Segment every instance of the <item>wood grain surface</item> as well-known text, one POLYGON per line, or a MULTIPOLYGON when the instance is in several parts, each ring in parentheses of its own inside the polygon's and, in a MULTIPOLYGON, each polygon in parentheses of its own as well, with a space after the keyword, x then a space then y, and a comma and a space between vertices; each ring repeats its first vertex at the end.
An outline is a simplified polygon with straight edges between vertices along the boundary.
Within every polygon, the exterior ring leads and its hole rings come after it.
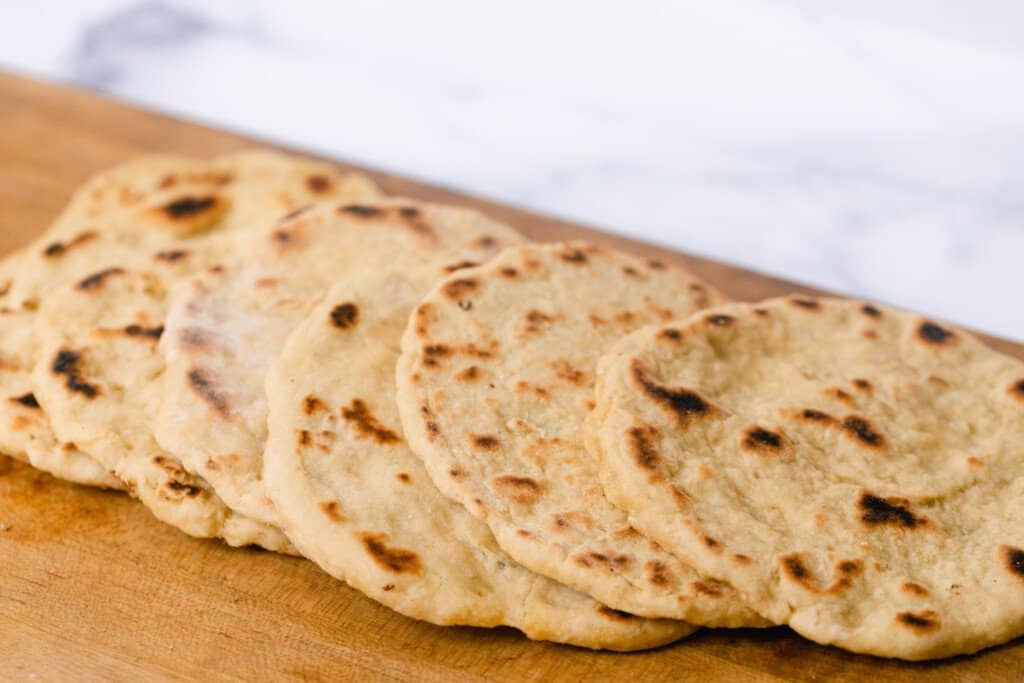
MULTIPOLYGON (((978 655, 934 663, 909 664, 855 655, 805 642, 785 628, 756 631, 704 631, 673 646, 646 653, 619 655, 530 642, 509 629, 439 628, 399 616, 332 579, 307 561, 190 538, 158 522, 127 496, 68 485, 0 455, 0 680, 396 680, 463 681, 485 679, 547 681, 606 680, 903 680, 958 681, 1019 679, 1024 671, 1024 642, 1012 643, 978 655)), ((94 172, 143 154, 168 151, 204 157, 263 143, 126 106, 89 93, 0 73, 0 254, 28 242, 52 221, 73 189, 94 172)), ((388 193, 477 207, 538 240, 582 238, 687 265, 735 298, 750 300, 810 289, 729 266, 602 234, 573 224, 390 175, 369 171, 388 193)), ((1024 359, 1024 347, 987 337, 995 347, 1024 359)))

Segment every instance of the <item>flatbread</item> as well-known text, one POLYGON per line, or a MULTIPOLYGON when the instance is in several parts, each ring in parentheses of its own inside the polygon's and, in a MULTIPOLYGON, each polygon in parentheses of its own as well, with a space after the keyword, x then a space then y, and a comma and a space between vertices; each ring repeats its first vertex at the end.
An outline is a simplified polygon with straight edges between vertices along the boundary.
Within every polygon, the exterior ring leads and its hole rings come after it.
POLYGON ((373 271, 385 268, 416 272, 435 280, 451 269, 486 261, 505 246, 522 241, 516 232, 474 211, 399 200, 370 203, 330 203, 290 216, 261 235, 242 269, 223 268, 202 273, 179 286, 170 309, 161 346, 166 365, 162 408, 155 428, 158 444, 211 484, 227 505, 266 524, 280 522, 262 484, 263 452, 266 439, 267 400, 264 390, 264 375, 292 330, 304 319, 336 280, 352 270, 373 271))
POLYGON ((403 441, 394 400, 394 369, 399 353, 399 341, 408 313, 431 284, 426 272, 381 265, 337 285, 306 321, 295 327, 266 380, 270 411, 265 480, 286 524, 285 528, 303 553, 333 575, 401 614, 443 625, 456 624, 490 627, 504 624, 518 628, 531 638, 613 650, 634 650, 657 646, 687 635, 695 629, 685 622, 641 619, 605 607, 582 594, 526 570, 502 552, 485 525, 437 491, 423 467, 403 441))
POLYGON ((24 252, 8 255, 0 264, 0 453, 7 454, 27 463, 35 462, 40 469, 48 471, 59 469, 73 482, 105 488, 122 488, 120 480, 97 462, 71 444, 62 444, 57 441, 33 392, 31 373, 35 360, 35 348, 33 332, 33 313, 18 306, 12 293, 24 252))
POLYGON ((815 641, 865 653, 916 660, 972 652, 1024 634, 1024 364, 989 349, 967 333, 916 315, 865 303, 798 297, 720 307, 678 323, 642 331, 622 340, 601 363, 598 404, 590 425, 608 496, 635 515, 637 526, 697 568, 733 584, 758 610, 815 641))
POLYGON ((33 326, 39 302, 48 292, 102 270, 105 265, 155 260, 161 263, 196 268, 203 267, 203 259, 193 254, 207 234, 235 234, 264 226, 274 217, 318 198, 372 198, 380 195, 371 182, 362 176, 342 173, 323 163, 268 151, 252 150, 224 156, 209 162, 170 156, 144 157, 96 175, 77 191, 51 228, 24 251, 17 272, 8 280, 7 311, 0 335, 0 357, 9 358, 8 368, 0 378, 0 424, 9 428, 0 432, 0 449, 31 462, 35 467, 77 483, 115 488, 121 484, 106 468, 71 443, 58 443, 45 412, 31 394, 31 371, 39 356, 33 326))
POLYGON ((597 467, 585 450, 578 431, 591 406, 596 359, 620 337, 642 325, 683 316, 723 298, 685 271, 581 243, 514 247, 483 267, 459 271, 436 287, 415 310, 402 341, 403 354, 397 370, 398 402, 404 433, 439 489, 489 524, 501 547, 521 565, 585 593, 614 608, 642 616, 676 618, 704 625, 727 626, 763 624, 762 620, 738 601, 729 585, 701 577, 638 532, 625 514, 606 501, 597 479, 597 467))

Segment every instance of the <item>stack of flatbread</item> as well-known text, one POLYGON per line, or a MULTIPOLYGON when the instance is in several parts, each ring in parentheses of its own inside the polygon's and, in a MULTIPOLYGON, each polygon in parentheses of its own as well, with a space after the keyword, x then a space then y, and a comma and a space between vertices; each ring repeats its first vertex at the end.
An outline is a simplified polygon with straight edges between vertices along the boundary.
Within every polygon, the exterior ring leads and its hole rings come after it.
POLYGON ((1024 366, 947 325, 873 304, 796 296, 753 304, 735 304, 685 270, 583 243, 529 244, 512 229, 471 210, 383 196, 371 181, 313 161, 253 150, 204 162, 159 156, 128 164, 90 179, 42 238, 0 263, 0 450, 66 480, 128 492, 160 519, 193 536, 304 556, 338 579, 404 615, 442 625, 513 626, 530 638, 623 652, 665 645, 704 627, 731 628, 786 624, 813 641, 883 656, 919 660, 975 651, 1024 634, 1024 366))

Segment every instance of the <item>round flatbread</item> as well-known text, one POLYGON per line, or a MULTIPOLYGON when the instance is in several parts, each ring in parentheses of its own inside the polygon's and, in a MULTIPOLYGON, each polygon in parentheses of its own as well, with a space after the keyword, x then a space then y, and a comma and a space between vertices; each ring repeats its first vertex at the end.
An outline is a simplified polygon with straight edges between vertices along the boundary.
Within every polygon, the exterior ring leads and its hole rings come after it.
POLYGON ((633 513, 640 529, 701 570, 732 583, 761 612, 813 640, 876 655, 920 660, 971 652, 1024 634, 1024 364, 991 350, 966 333, 916 315, 851 301, 790 297, 761 303, 724 306, 673 324, 641 331, 621 341, 601 363, 596 409, 589 426, 608 496, 633 513))
POLYGON ((513 247, 483 267, 459 271, 436 287, 414 311, 404 335, 397 373, 399 409, 407 439, 442 492, 487 522, 502 548, 523 566, 590 595, 610 607, 647 617, 679 618, 696 624, 734 626, 764 623, 739 602, 728 584, 704 578, 640 534, 626 515, 605 498, 598 481, 596 464, 586 453, 578 431, 591 406, 596 359, 620 337, 642 325, 686 315, 722 298, 686 271, 581 243, 513 247))
POLYGON ((514 626, 531 638, 613 650, 634 650, 657 646, 687 635, 695 627, 679 621, 642 619, 604 607, 586 596, 525 569, 500 550, 485 524, 439 493, 403 439, 394 400, 394 369, 399 353, 399 340, 409 312, 433 282, 428 271, 382 266, 364 270, 336 286, 306 321, 297 326, 267 377, 266 395, 270 397, 269 440, 267 444, 265 481, 291 536, 301 551, 327 571, 401 614, 443 625, 514 626))
POLYGON ((122 488, 120 480, 96 461, 73 445, 60 443, 53 434, 49 422, 35 396, 31 379, 31 370, 35 363, 36 348, 33 331, 34 313, 18 305, 13 292, 24 252, 8 255, 0 264, 0 453, 6 454, 50 472, 58 470, 68 479, 76 483, 106 488, 122 488))
POLYGON ((177 157, 146 157, 98 174, 79 189, 50 229, 25 250, 16 274, 7 282, 7 313, 0 329, 0 356, 8 359, 7 369, 0 377, 0 423, 13 426, 0 435, 0 449, 29 460, 37 468, 78 483, 117 488, 121 485, 106 467, 70 443, 59 443, 44 409, 32 393, 30 374, 39 357, 34 331, 36 311, 48 292, 119 264, 151 261, 176 267, 177 276, 203 266, 203 258, 192 253, 201 249, 206 234, 233 234, 264 227, 272 218, 319 198, 363 199, 380 196, 375 187, 363 176, 342 174, 326 164, 267 151, 244 151, 207 162, 177 157))
MULTIPOLYGON (((191 471, 202 476, 231 508, 271 525, 280 522, 262 482, 263 454, 266 438, 267 400, 264 390, 265 374, 287 337, 323 297, 331 284, 350 271, 372 272, 383 269, 415 272, 434 280, 455 269, 491 259, 502 247, 522 241, 516 232, 471 210, 398 200, 369 203, 328 203, 288 217, 261 236, 242 269, 222 268, 202 273, 183 283, 174 296, 161 344, 166 366, 162 407, 156 426, 157 442, 191 471)), ((337 311, 339 324, 344 323, 346 311, 337 311)))

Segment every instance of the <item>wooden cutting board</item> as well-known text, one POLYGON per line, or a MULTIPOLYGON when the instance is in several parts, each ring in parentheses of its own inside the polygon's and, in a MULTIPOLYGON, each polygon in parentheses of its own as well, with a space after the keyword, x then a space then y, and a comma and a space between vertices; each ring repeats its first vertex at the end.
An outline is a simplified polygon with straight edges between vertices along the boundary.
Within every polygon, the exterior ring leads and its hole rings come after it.
MULTIPOLYGON (((69 485, 0 456, 0 679, 79 680, 99 679, 392 680, 462 681, 479 679, 564 681, 612 679, 775 680, 1012 680, 1024 672, 1024 642, 1012 643, 975 656, 937 663, 907 664, 851 654, 806 642, 786 629, 701 632, 677 645, 646 653, 619 655, 530 642, 509 629, 440 628, 400 617, 327 576, 309 562, 259 551, 231 549, 217 542, 195 540, 161 524, 126 496, 69 485)), ((139 110, 85 92, 0 74, 0 254, 28 242, 55 217, 72 190, 94 172, 145 153, 173 152, 205 157, 257 144, 242 137, 139 110)), ((683 263, 737 299, 754 300, 795 291, 815 290, 725 265, 606 235, 577 225, 389 175, 369 171, 388 193, 474 206, 540 240, 583 238, 653 257, 683 263)), ((1024 346, 990 338, 995 347, 1024 359, 1024 346)))

